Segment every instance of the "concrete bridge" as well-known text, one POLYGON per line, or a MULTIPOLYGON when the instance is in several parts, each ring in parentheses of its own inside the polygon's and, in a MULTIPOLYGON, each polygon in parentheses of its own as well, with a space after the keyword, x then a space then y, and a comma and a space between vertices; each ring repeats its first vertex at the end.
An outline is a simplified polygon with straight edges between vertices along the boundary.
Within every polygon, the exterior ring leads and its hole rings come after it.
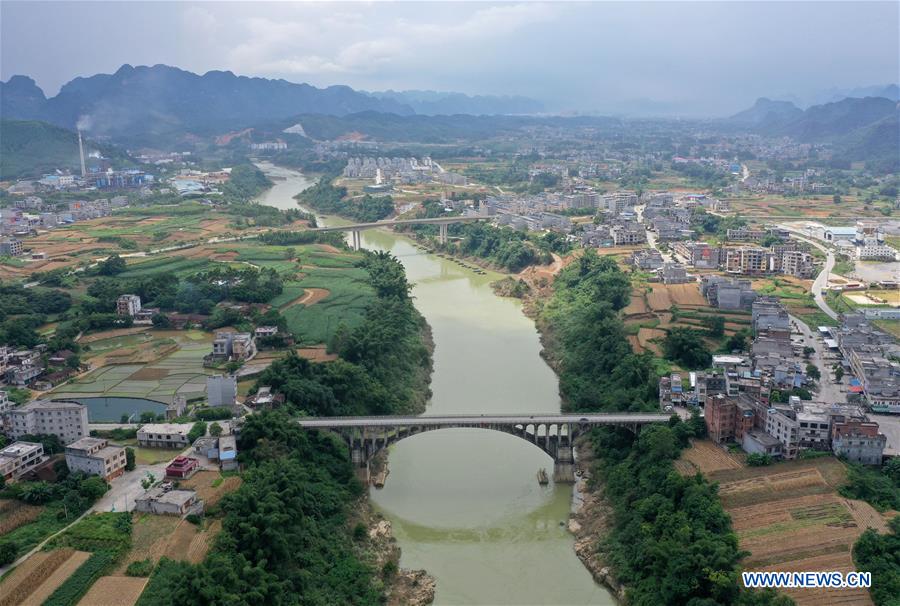
POLYGON ((574 482, 574 442, 577 437, 600 425, 614 425, 626 427, 637 433, 644 424, 667 423, 671 415, 644 413, 592 413, 588 414, 483 415, 415 416, 329 417, 312 417, 299 419, 300 427, 331 430, 341 436, 350 448, 352 460, 362 481, 368 482, 370 461, 374 455, 402 439, 425 432, 449 428, 474 428, 500 431, 523 439, 541 449, 554 460, 554 482, 574 482))
POLYGON ((446 217, 398 220, 391 220, 335 226, 320 227, 311 229, 310 231, 326 232, 341 231, 349 231, 352 235, 352 248, 358 251, 360 247, 360 231, 382 227, 392 227, 408 225, 439 225, 439 242, 446 243, 447 239, 448 225, 483 220, 490 220, 492 217, 472 216, 451 216, 446 217))

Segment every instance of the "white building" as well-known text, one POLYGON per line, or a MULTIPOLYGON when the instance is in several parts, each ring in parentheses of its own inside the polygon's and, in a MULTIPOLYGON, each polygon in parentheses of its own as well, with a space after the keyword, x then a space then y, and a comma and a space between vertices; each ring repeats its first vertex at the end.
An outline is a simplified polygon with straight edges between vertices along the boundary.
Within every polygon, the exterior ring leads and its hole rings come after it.
POLYGON ((857 248, 857 257, 861 260, 894 261, 896 258, 897 251, 890 246, 872 241, 868 241, 857 248))
POLYGON ((127 316, 134 317, 141 309, 141 300, 138 295, 126 294, 117 298, 117 314, 121 316, 127 316))
POLYGON ((173 449, 180 448, 185 448, 190 444, 187 436, 193 424, 146 424, 137 431, 137 437, 139 445, 144 447, 167 448, 173 449))
POLYGON ((38 443, 24 442, 16 442, 0 450, 0 475, 7 481, 17 479, 44 459, 44 453, 42 444, 38 443))
POLYGON ((63 444, 70 444, 88 435, 88 412, 86 406, 72 402, 56 402, 45 400, 39 400, 11 410, 8 414, 8 430, 11 437, 17 439, 25 435, 45 434, 56 435, 63 444))
POLYGON ((109 445, 107 440, 90 437, 85 437, 67 446, 65 450, 65 456, 67 465, 71 471, 80 471, 88 475, 97 475, 108 481, 119 476, 124 473, 126 462, 125 447, 109 445))
POLYGON ((227 375, 213 375, 207 377, 207 396, 210 407, 219 407, 223 406, 230 407, 234 405, 236 401, 237 391, 237 382, 235 376, 227 375))

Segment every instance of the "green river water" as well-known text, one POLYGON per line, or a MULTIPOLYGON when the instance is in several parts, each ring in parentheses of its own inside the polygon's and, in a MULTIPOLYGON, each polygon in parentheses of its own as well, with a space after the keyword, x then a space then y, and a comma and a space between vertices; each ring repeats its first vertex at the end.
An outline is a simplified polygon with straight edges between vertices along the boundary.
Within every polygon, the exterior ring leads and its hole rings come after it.
MULTIPOLYGON (((371 502, 391 523, 402 552, 401 567, 427 570, 437 581, 435 604, 522 605, 609 605, 615 603, 608 591, 596 584, 573 552, 573 539, 564 526, 571 506, 572 485, 539 486, 535 473, 543 466, 552 474, 553 461, 541 450, 514 436, 487 430, 463 429, 431 432, 404 439, 389 450, 389 475, 384 489, 370 491, 371 502)), ((449 260, 421 252, 408 240, 383 230, 362 231, 363 247, 389 251, 401 260, 414 287, 415 305, 431 325, 435 343, 432 400, 424 414, 505 413, 559 412, 560 406, 556 376, 541 358, 539 338, 533 322, 523 315, 518 301, 494 296, 490 284, 498 275, 479 275, 449 260)), ((297 208, 292 196, 311 183, 301 173, 263 164, 264 171, 279 180, 259 201, 280 208, 297 208)), ((339 220, 328 217, 323 222, 333 224, 339 220)))

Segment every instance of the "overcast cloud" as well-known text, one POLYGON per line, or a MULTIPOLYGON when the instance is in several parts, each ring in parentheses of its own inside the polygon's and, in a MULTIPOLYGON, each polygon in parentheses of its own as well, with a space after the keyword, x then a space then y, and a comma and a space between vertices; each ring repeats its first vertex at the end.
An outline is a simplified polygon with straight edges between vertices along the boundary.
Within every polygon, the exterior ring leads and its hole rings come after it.
POLYGON ((454 90, 471 94, 519 94, 537 98, 556 111, 627 112, 631 109, 688 115, 723 115, 745 108, 760 96, 806 100, 822 90, 898 82, 900 78, 900 2, 735 2, 497 3, 77 2, 26 2, 0 1, 0 76, 4 81, 14 74, 30 75, 51 96, 72 77, 112 72, 125 62, 133 65, 165 63, 200 73, 213 69, 230 70, 240 75, 274 77, 321 86, 344 84, 367 90, 404 89, 454 90))

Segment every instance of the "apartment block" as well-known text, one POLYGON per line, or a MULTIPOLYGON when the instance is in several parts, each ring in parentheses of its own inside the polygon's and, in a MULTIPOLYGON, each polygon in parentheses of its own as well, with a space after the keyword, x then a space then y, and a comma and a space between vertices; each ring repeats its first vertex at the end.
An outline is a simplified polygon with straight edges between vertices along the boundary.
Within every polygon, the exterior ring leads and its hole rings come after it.
POLYGON ((29 470, 44 460, 44 452, 42 444, 38 443, 24 442, 15 442, 0 450, 0 476, 6 481, 16 480, 29 470))
POLYGON ((80 471, 88 475, 97 475, 108 481, 124 474, 126 463, 126 456, 124 447, 109 444, 106 439, 85 437, 67 446, 65 450, 65 456, 67 465, 71 471, 80 471))
POLYGON ((12 410, 8 413, 8 425, 10 436, 15 440, 25 435, 46 434, 57 435, 63 444, 70 444, 88 435, 88 412, 86 406, 72 402, 57 402, 45 400, 38 400, 12 410))

